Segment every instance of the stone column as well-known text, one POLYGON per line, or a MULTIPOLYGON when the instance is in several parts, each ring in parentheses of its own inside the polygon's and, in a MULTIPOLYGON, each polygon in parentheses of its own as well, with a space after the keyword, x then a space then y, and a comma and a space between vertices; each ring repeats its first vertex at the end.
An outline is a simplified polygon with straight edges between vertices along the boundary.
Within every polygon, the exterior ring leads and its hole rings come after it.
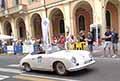
POLYGON ((0 34, 4 34, 4 29, 3 28, 1 20, 0 22, 0 34))
POLYGON ((104 33, 106 29, 106 25, 105 12, 105 8, 104 3, 98 0, 95 0, 94 2, 93 15, 93 24, 99 24, 100 25, 100 29, 101 37, 105 36, 104 35, 104 33), (96 6, 96 4, 97 4, 97 5, 96 6))
POLYGON ((17 40, 19 37, 19 33, 17 29, 15 19, 13 17, 11 20, 11 26, 13 34, 13 35, 17 40))
MULTIPOLYGON (((118 27, 119 28, 119 32, 118 33, 119 33, 119 38, 120 38, 120 23, 119 23, 120 22, 120 2, 118 7, 118 16, 119 18, 118 18, 118 24, 119 24, 119 27, 118 27)), ((119 40, 120 40, 120 39, 119 40)))
POLYGON ((27 39, 29 39, 33 37, 34 35, 34 31, 32 31, 32 28, 30 22, 31 22, 28 14, 27 16, 26 14, 25 19, 26 31, 27 39))
POLYGON ((65 35, 67 35, 67 31, 68 32, 72 33, 71 21, 70 17, 71 18, 70 16, 71 12, 70 11, 70 7, 69 3, 65 3, 67 4, 64 4, 64 16, 65 28, 65 35))

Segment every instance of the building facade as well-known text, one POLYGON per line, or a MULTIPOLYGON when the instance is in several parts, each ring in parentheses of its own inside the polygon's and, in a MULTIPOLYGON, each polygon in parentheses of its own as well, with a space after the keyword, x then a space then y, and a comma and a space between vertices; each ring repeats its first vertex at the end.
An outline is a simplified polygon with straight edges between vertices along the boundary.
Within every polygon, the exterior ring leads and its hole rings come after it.
POLYGON ((48 18, 50 22, 49 31, 49 36, 51 39, 53 35, 56 34, 65 34, 69 31, 72 34, 77 36, 80 30, 85 30, 86 34, 89 30, 90 32, 90 25, 93 24, 98 24, 100 29, 100 35, 103 36, 105 31, 107 27, 110 28, 116 28, 114 29, 118 32, 120 32, 120 23, 119 25, 120 19, 120 0, 1 0, 0 17, 0 32, 1 34, 12 35, 16 37, 17 39, 36 38, 42 38, 42 27, 41 23, 43 19, 48 18))

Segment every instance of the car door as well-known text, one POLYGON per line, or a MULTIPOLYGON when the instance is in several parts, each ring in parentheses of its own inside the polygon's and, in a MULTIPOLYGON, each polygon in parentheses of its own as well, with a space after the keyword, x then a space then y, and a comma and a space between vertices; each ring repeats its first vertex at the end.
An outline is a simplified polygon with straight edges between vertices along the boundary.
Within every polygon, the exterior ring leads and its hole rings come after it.
POLYGON ((36 56, 34 61, 34 65, 35 65, 37 70, 42 70, 47 71, 51 70, 51 63, 53 59, 54 58, 50 58, 49 55, 50 54, 40 54, 36 56))
POLYGON ((47 69, 46 65, 49 65, 47 63, 48 59, 46 59, 47 54, 42 54, 38 55, 38 56, 36 60, 37 60, 36 63, 37 68, 41 70, 46 70, 47 69))
POLYGON ((44 54, 35 54, 31 56, 31 63, 32 67, 36 69, 40 69, 43 68, 44 62, 43 64, 44 61, 43 60, 44 54))

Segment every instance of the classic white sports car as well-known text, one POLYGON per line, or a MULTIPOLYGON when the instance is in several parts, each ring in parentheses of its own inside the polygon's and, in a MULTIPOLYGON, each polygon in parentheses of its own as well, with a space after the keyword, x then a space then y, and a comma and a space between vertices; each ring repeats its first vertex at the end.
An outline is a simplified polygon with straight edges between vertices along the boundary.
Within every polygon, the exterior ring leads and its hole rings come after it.
POLYGON ((53 46, 49 47, 46 51, 43 51, 43 50, 36 53, 31 53, 27 55, 22 59, 21 59, 20 63, 20 67, 23 67, 21 68, 28 72, 32 70, 36 70, 49 71, 54 71, 58 74, 60 75, 64 75, 68 73, 69 72, 76 71, 86 68, 86 67, 91 65, 95 63, 95 62, 94 58, 89 54, 91 53, 87 51, 77 50, 66 50, 62 49, 57 46, 53 46))

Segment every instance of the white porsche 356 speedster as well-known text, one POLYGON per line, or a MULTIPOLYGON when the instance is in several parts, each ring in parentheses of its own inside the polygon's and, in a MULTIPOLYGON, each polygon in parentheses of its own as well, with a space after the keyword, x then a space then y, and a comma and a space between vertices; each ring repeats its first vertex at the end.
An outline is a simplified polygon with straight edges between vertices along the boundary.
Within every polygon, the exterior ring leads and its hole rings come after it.
POLYGON ((64 50, 57 46, 50 46, 46 51, 42 51, 44 50, 35 53, 31 53, 25 56, 25 57, 21 59, 20 63, 20 67, 23 67, 21 68, 28 72, 32 70, 50 71, 54 71, 58 74, 60 75, 64 75, 68 73, 69 72, 77 71, 88 67, 89 66, 95 63, 95 62, 94 58, 90 55, 90 52, 82 50, 64 50))

